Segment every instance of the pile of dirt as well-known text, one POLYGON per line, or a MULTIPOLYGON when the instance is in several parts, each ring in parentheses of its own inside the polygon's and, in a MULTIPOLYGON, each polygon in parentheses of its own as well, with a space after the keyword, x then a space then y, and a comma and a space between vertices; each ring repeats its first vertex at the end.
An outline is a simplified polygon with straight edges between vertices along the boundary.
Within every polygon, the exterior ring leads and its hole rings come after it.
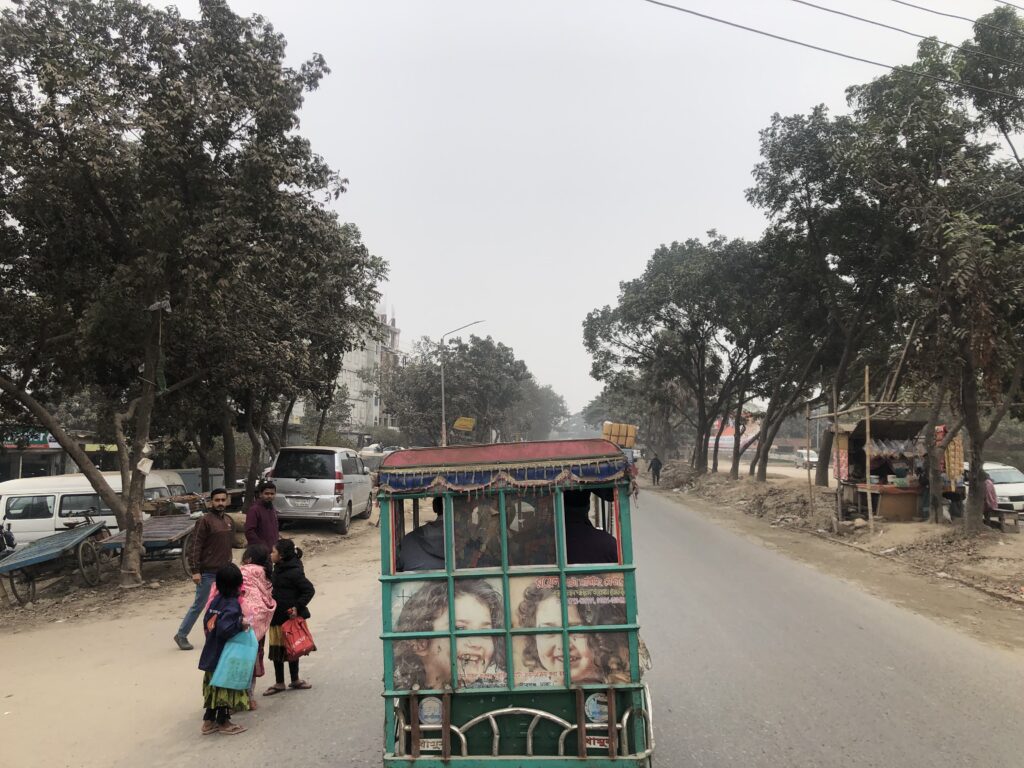
POLYGON ((762 520, 772 526, 804 530, 834 539, 842 539, 870 553, 905 562, 937 577, 953 579, 1017 601, 1024 601, 1024 534, 1006 534, 988 529, 979 534, 968 536, 959 525, 895 522, 876 516, 873 530, 864 519, 843 521, 833 533, 835 490, 819 487, 810 488, 805 481, 769 476, 768 482, 760 483, 748 477, 733 481, 720 474, 698 476, 685 466, 673 472, 673 485, 678 480, 676 491, 698 496, 722 507, 733 509, 762 520))
POLYGON ((723 475, 716 474, 692 478, 687 491, 718 503, 724 504, 764 520, 774 526, 789 526, 814 530, 830 529, 835 503, 834 490, 815 487, 812 491, 807 484, 794 480, 784 480, 761 483, 748 477, 732 480, 723 475))

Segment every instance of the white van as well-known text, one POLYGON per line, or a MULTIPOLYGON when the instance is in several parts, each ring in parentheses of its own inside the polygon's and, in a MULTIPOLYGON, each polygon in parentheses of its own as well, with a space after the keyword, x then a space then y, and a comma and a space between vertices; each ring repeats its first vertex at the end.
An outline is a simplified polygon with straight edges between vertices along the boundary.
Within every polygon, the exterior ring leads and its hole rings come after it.
MULTIPOLYGON (((0 512, 3 526, 10 528, 19 546, 63 530, 84 516, 86 510, 95 522, 103 522, 115 532, 118 527, 113 513, 100 498, 83 474, 74 474, 17 479, 0 483, 0 512)), ((176 473, 151 472, 146 478, 145 495, 146 500, 171 496, 168 481, 182 482, 176 473)), ((104 472, 102 474, 115 492, 121 493, 121 476, 119 472, 104 472)))

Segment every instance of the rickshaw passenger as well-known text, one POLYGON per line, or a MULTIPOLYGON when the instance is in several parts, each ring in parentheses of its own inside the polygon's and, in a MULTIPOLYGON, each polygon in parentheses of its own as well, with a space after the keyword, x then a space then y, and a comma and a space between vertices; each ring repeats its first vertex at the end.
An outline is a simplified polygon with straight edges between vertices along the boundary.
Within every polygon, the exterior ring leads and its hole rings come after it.
POLYGON ((444 502, 442 497, 433 497, 432 508, 437 516, 435 520, 422 525, 403 537, 398 558, 398 571, 439 570, 445 568, 444 526, 443 519, 444 502))
POLYGON ((615 536, 594 527, 589 517, 591 492, 584 490, 563 491, 563 499, 565 514, 566 551, 568 564, 618 563, 618 548, 615 536))

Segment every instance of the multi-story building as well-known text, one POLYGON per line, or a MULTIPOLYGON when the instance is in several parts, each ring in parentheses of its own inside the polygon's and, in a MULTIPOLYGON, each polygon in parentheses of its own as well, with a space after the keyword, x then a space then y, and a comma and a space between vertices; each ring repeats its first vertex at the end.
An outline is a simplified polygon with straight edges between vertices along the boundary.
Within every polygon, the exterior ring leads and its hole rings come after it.
POLYGON ((378 313, 381 335, 380 340, 367 336, 364 340, 361 348, 346 353, 343 359, 343 369, 338 383, 346 386, 352 410, 350 424, 353 432, 376 426, 397 427, 395 417, 382 410, 379 389, 380 368, 390 360, 396 359, 399 354, 399 342, 400 334, 394 315, 389 319, 387 313, 378 313))

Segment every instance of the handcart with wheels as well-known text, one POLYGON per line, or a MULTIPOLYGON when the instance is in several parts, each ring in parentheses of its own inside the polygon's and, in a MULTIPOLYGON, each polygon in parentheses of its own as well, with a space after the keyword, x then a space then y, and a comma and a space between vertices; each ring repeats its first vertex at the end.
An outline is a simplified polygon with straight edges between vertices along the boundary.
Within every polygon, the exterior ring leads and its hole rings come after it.
POLYGON ((8 578, 12 594, 21 606, 36 599, 37 582, 51 578, 60 578, 67 572, 79 571, 84 582, 91 587, 99 584, 101 571, 101 561, 97 545, 108 532, 103 522, 83 524, 34 541, 0 561, 0 575, 8 578))
MULTIPOLYGON (((156 561, 180 559, 185 574, 191 576, 187 556, 188 546, 196 521, 187 515, 169 515, 149 518, 143 522, 142 541, 144 552, 143 561, 156 561)), ((126 532, 122 531, 104 542, 102 547, 109 552, 123 552, 126 541, 126 532)))

